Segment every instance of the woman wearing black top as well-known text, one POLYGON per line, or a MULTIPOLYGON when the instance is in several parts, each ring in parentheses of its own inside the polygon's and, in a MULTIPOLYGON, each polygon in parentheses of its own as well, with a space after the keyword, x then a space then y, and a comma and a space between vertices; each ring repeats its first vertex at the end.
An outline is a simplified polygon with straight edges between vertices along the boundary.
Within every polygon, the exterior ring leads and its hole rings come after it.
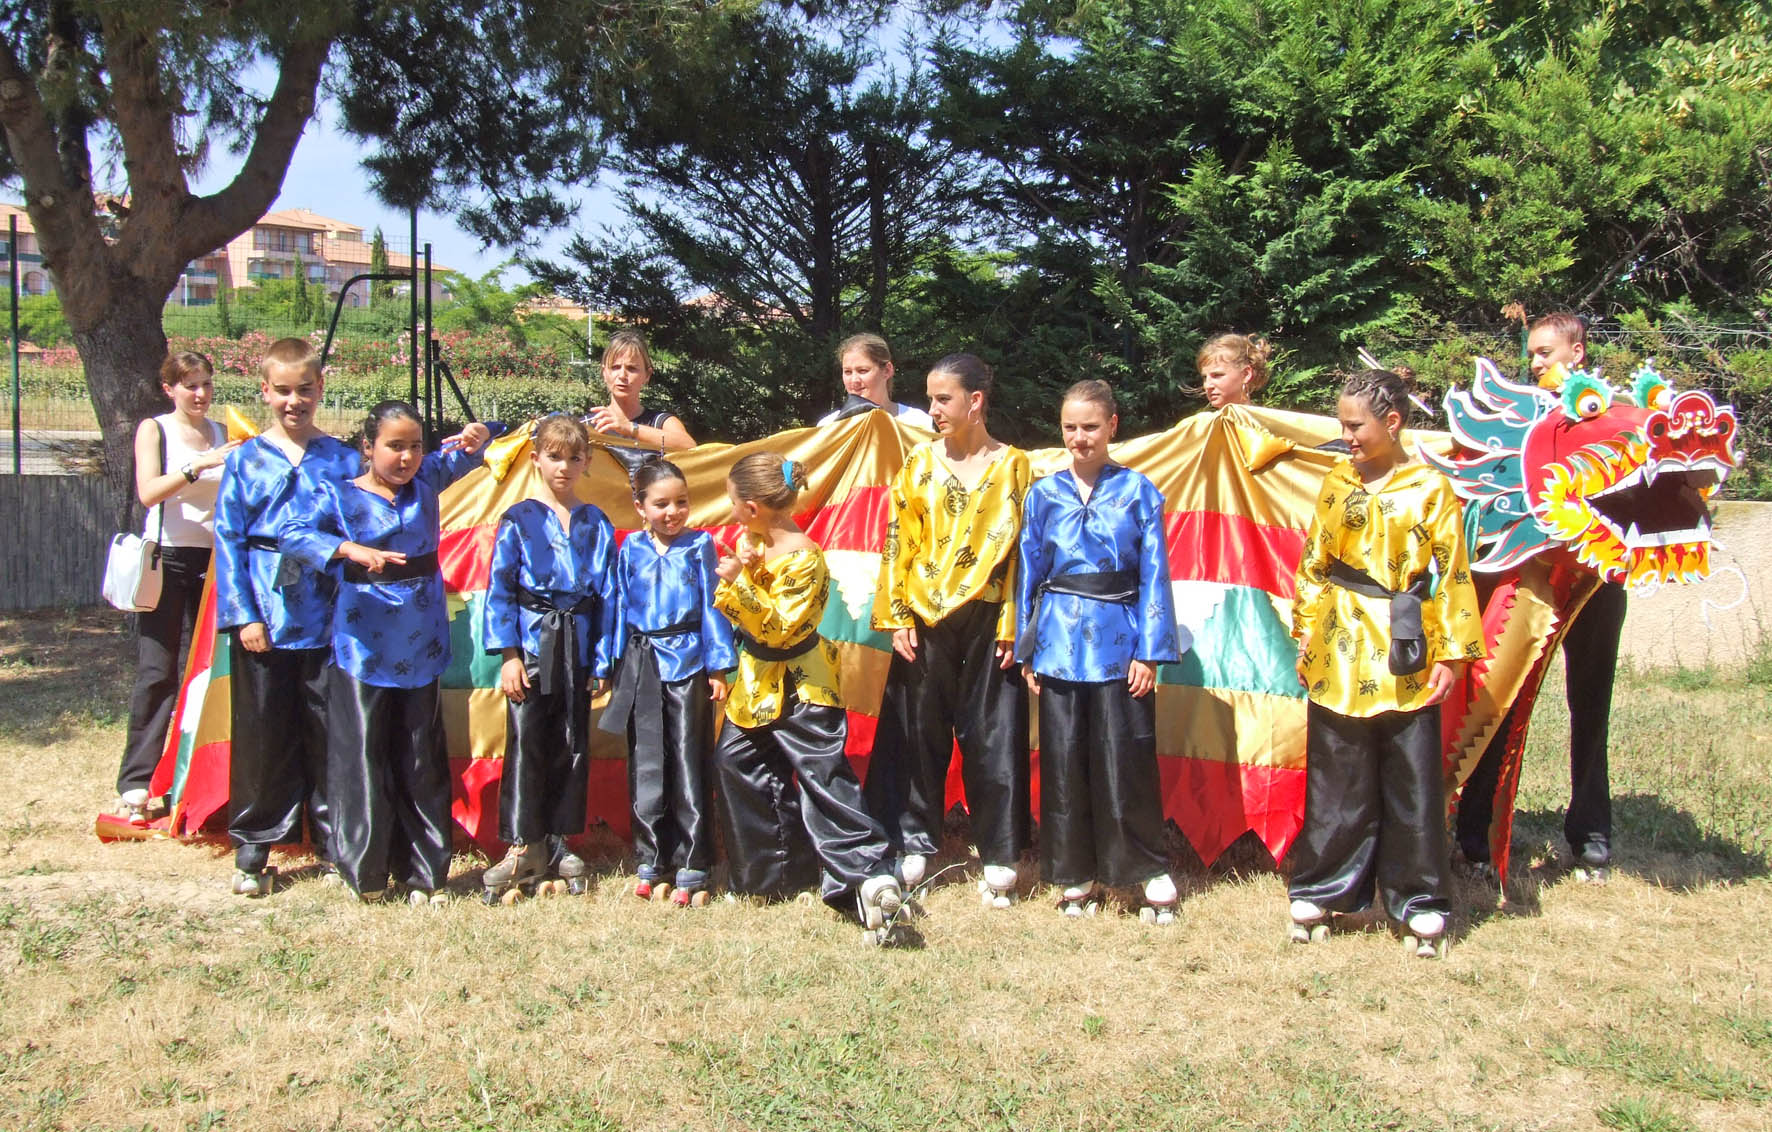
POLYGON ((652 377, 652 366, 644 338, 636 332, 623 331, 613 335, 603 354, 602 375, 611 400, 609 405, 592 409, 586 418, 589 425, 599 433, 626 438, 640 445, 664 451, 679 451, 695 447, 695 441, 678 417, 666 409, 645 409, 641 408, 640 393, 652 377))

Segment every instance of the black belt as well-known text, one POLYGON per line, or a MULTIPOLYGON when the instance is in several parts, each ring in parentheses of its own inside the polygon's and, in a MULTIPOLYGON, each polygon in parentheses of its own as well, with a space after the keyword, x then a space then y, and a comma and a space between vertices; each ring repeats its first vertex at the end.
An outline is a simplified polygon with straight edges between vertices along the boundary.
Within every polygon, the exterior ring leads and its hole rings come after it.
POLYGON ((638 703, 645 703, 649 709, 637 720, 636 750, 651 744, 646 750, 662 750, 663 736, 662 697, 659 672, 652 641, 701 629, 702 621, 698 614, 670 625, 651 630, 635 629, 630 631, 622 662, 611 697, 598 722, 599 729, 614 734, 624 733, 638 703))
POLYGON ((821 639, 819 633, 815 630, 799 641, 782 648, 778 648, 765 645, 744 633, 735 630, 735 635, 745 651, 761 660, 771 662, 790 661, 813 650, 821 639))
POLYGON ((1031 660, 1038 645, 1038 612, 1042 595, 1049 593, 1072 595, 1111 604, 1130 605, 1136 602, 1138 595, 1138 573, 1132 569, 1094 572, 1074 572, 1047 578, 1036 587, 1026 614, 1026 628, 1017 641, 1016 652, 1026 660, 1031 660))
POLYGON ((1331 558, 1328 573, 1329 581, 1356 594, 1390 602, 1390 645, 1387 661, 1390 674, 1399 676, 1418 673, 1426 665, 1426 648, 1422 617, 1422 603, 1431 590, 1431 576, 1425 571, 1413 578, 1405 589, 1398 591, 1387 589, 1365 572, 1337 558, 1331 558))
POLYGON ((573 688, 572 669, 578 656, 577 615, 594 613, 598 599, 595 595, 587 596, 569 605, 562 605, 535 591, 520 586, 516 602, 521 609, 542 615, 538 627, 538 662, 540 673, 540 694, 546 696, 556 694, 563 682, 567 687, 569 695, 584 692, 583 688, 573 688))
POLYGON ((409 558, 403 563, 387 562, 379 573, 372 573, 358 563, 348 560, 344 562, 342 574, 345 581, 359 585, 368 585, 426 577, 435 574, 439 567, 438 554, 434 551, 409 558))
POLYGON ((245 540, 248 550, 254 550, 275 552, 280 550, 280 543, 277 538, 268 536, 250 535, 245 540))

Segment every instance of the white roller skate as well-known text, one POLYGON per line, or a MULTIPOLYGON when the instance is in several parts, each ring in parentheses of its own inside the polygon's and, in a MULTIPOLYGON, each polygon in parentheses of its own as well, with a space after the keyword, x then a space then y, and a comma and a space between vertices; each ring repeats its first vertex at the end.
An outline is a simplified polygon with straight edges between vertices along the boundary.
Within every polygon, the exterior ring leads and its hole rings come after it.
POLYGON ((1407 918, 1402 935, 1405 952, 1420 958, 1442 958, 1445 953, 1445 937, 1446 917, 1437 911, 1424 911, 1412 914, 1407 918))
POLYGON ((1589 841, 1574 858, 1573 875, 1582 882, 1599 885, 1605 884, 1609 877, 1610 867, 1610 854, 1609 845, 1600 841, 1589 841))
POLYGON ((1291 942, 1299 944, 1317 943, 1326 940, 1330 933, 1328 914, 1320 905, 1307 900, 1293 899, 1289 907, 1291 921, 1289 936, 1291 942))
POLYGON ((903 887, 908 890, 916 888, 923 883, 927 872, 928 859, 924 854, 906 854, 901 858, 899 871, 903 887))
POLYGON ((132 827, 145 830, 149 824, 147 809, 149 798, 147 789, 137 788, 121 792, 113 809, 116 816, 132 827))
POLYGON ((1100 912, 1101 906, 1100 890, 1093 880, 1080 885, 1069 886, 1061 890, 1059 908, 1063 915, 1072 918, 1094 917, 1100 912))
POLYGON ((1139 911, 1141 921, 1158 926, 1171 926, 1175 921, 1179 894, 1172 877, 1166 873, 1148 880, 1143 887, 1144 905, 1139 911))
POLYGON ((550 862, 548 871, 552 875, 541 881, 537 890, 543 895, 583 895, 588 891, 587 864, 571 850, 562 835, 550 835, 547 839, 550 862))
POLYGON ((409 905, 416 908, 433 907, 440 907, 448 903, 448 895, 445 889, 430 890, 415 887, 408 889, 406 900, 409 905))
POLYGON ((988 864, 983 866, 979 889, 981 901, 987 908, 1008 909, 1014 901, 1017 878, 1016 868, 1009 866, 988 864))
POLYGON ((501 861, 489 867, 483 874, 484 902, 489 905, 512 905, 534 892, 536 880, 543 874, 547 860, 547 850, 541 842, 526 845, 512 844, 501 861))
POLYGON ((857 891, 858 908, 863 927, 863 942, 865 946, 881 946, 889 941, 891 923, 898 915, 904 904, 903 892, 898 878, 889 872, 868 878, 857 891))
POLYGON ((253 898, 257 898, 269 895, 275 890, 276 872, 274 867, 267 866, 255 871, 236 867, 231 884, 232 894, 253 898))

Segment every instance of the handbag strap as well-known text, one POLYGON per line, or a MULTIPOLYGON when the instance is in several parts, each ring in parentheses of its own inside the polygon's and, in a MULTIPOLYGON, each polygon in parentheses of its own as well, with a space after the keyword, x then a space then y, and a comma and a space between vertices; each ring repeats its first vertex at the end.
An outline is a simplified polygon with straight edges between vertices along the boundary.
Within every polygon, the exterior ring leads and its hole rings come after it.
MULTIPOLYGON (((160 475, 167 474, 168 446, 166 432, 163 424, 157 416, 153 418, 159 438, 161 466, 160 475)), ((155 543, 154 562, 159 562, 164 532, 164 510, 166 500, 156 503, 158 527, 155 543)))

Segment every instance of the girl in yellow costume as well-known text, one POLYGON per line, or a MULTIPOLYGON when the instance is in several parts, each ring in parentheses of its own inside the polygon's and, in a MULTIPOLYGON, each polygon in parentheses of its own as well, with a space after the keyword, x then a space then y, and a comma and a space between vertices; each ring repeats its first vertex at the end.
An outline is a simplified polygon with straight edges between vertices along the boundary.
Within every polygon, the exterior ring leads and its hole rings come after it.
POLYGON ((1007 906, 1016 883, 1015 863, 1029 842, 1031 818, 1027 688, 1013 670, 1016 620, 1014 570, 1024 502, 1031 478, 1027 454, 989 436, 985 418, 993 371, 975 355, 957 354, 939 360, 926 382, 937 438, 913 449, 891 487, 892 508, 872 619, 875 628, 892 633, 894 649, 867 778, 868 803, 887 827, 906 885, 919 884, 941 837, 947 767, 957 737, 973 836, 985 869, 981 892, 995 906, 1007 906))
POLYGON ((1450 906, 1439 708, 1465 663, 1483 656, 1483 639, 1462 531, 1461 508, 1445 476, 1408 458, 1399 438, 1410 408, 1404 381, 1390 371, 1370 370, 1349 379, 1337 409, 1349 455, 1327 474, 1298 573, 1292 632, 1299 642, 1298 674, 1308 690, 1306 807, 1303 827, 1293 850, 1290 889, 1293 940, 1303 943, 1323 936, 1329 914, 1360 911, 1371 903, 1375 882, 1391 921, 1405 926, 1408 945, 1423 957, 1438 954, 1450 906))
POLYGON ((806 480, 804 467, 775 453, 759 452, 738 460, 726 481, 735 521, 745 529, 736 552, 719 560, 714 606, 732 622, 740 648, 737 672, 726 699, 726 722, 714 754, 732 891, 761 896, 782 896, 812 883, 813 856, 823 871, 822 896, 835 908, 853 907, 866 928, 876 931, 902 904, 885 833, 865 808, 860 785, 846 756, 847 718, 840 699, 837 650, 817 631, 831 585, 821 549, 794 522, 791 511, 806 480))

